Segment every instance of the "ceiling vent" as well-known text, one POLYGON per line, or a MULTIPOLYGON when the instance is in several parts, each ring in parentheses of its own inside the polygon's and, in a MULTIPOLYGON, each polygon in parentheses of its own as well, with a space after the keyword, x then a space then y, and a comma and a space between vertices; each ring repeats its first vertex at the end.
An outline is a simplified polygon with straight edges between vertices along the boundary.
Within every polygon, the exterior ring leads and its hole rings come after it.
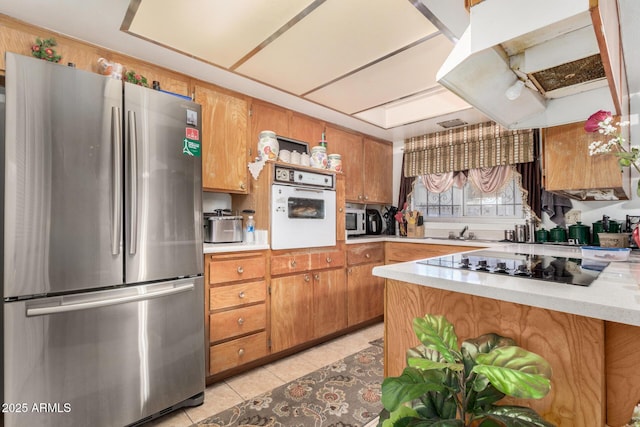
POLYGON ((458 119, 451 119, 453 120, 442 121, 444 122, 439 122, 436 124, 444 128, 451 128, 461 126, 468 124, 468 123, 462 120, 458 119))

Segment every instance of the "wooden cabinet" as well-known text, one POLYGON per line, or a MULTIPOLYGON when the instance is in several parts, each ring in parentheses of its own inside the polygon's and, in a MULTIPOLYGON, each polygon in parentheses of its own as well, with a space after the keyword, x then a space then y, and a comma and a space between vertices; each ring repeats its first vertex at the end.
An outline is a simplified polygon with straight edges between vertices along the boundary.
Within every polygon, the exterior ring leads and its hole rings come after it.
POLYGON ((285 135, 290 138, 309 143, 310 148, 318 144, 324 131, 324 122, 312 118, 292 111, 290 118, 289 125, 289 132, 285 135))
POLYGON ((344 252, 340 250, 321 251, 302 251, 273 255, 271 259, 271 329, 272 351, 277 352, 303 344, 317 338, 324 337, 347 327, 346 299, 346 288, 344 266, 344 252))
POLYGON ((211 376, 261 358, 269 353, 267 342, 267 315, 266 252, 239 252, 226 254, 205 255, 205 280, 206 286, 205 323, 209 346, 207 369, 207 375, 211 376))
POLYGON ((277 135, 286 136, 289 132, 289 116, 287 110, 269 103, 253 100, 251 107, 251 129, 249 139, 249 143, 253 150, 255 156, 260 133, 265 130, 274 131, 277 135))
POLYGON ((347 245, 347 303, 348 325, 351 326, 359 324, 383 315, 384 283, 384 279, 373 275, 372 271, 373 267, 384 264, 384 243, 369 243, 365 244, 347 245))
POLYGON ((416 260, 428 258, 481 249, 480 247, 431 244, 411 243, 401 242, 385 242, 385 264, 389 264, 416 260))
POLYGON ((346 177, 346 189, 345 193, 347 201, 358 203, 392 204, 392 144, 377 140, 331 126, 326 126, 326 136, 330 152, 340 153, 342 157, 343 171, 346 177))
POLYGON ((346 179, 345 175, 341 173, 337 173, 336 176, 336 242, 344 242, 346 239, 346 199, 345 195, 346 187, 346 179))
POLYGON ((543 129, 543 153, 544 159, 543 186, 548 191, 579 200, 596 200, 596 196, 603 192, 611 193, 621 200, 629 199, 630 181, 630 168, 626 168, 621 172, 615 155, 610 153, 590 156, 588 147, 591 142, 604 139, 600 133, 588 133, 584 131, 584 122, 580 122, 543 129))
POLYGON ((203 188, 207 190, 246 194, 249 190, 247 164, 250 158, 247 145, 248 133, 248 103, 247 99, 235 96, 203 83, 197 83, 194 88, 195 101, 202 105, 202 172, 203 188))

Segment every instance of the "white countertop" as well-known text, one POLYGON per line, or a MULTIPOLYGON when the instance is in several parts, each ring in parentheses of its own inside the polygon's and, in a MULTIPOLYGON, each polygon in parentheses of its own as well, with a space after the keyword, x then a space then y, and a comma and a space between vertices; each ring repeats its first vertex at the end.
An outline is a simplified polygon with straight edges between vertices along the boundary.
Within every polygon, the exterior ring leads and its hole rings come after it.
POLYGON ((240 242, 236 243, 204 243, 203 248, 204 254, 215 253, 223 253, 243 251, 266 250, 270 248, 268 244, 264 243, 253 243, 240 242))
MULTIPOLYGON (((434 288, 452 291, 537 307, 637 326, 640 326, 640 255, 632 254, 627 262, 611 262, 590 286, 575 286, 522 278, 419 264, 415 261, 375 267, 372 273, 377 276, 434 288)), ((510 253, 527 253, 574 258, 581 258, 581 248, 546 245, 502 243, 491 245, 491 251, 510 253)))
POLYGON ((428 237, 420 238, 401 237, 397 236, 385 235, 374 236, 366 235, 368 236, 346 238, 346 245, 353 244, 383 242, 414 243, 425 244, 433 244, 444 245, 482 247, 491 247, 504 245, 504 243, 497 241, 475 239, 469 240, 461 240, 442 238, 432 238, 428 237))

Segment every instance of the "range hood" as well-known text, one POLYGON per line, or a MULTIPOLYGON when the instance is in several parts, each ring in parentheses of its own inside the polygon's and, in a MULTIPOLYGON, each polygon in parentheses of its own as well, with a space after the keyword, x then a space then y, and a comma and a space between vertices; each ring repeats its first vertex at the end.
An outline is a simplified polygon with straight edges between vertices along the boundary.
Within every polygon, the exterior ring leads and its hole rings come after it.
POLYGON ((513 129, 548 127, 585 120, 597 110, 608 110, 620 115, 628 115, 628 95, 620 44, 617 5, 616 0, 540 0, 536 1, 484 0, 470 8, 470 24, 437 74, 437 81, 501 125, 513 129), (512 87, 515 92, 508 99, 507 90, 512 87))

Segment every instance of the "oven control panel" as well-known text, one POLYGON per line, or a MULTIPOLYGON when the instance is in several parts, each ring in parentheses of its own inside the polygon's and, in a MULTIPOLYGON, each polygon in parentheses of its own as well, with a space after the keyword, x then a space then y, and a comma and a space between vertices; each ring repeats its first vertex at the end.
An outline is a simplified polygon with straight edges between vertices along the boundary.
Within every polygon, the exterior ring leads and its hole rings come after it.
POLYGON ((276 166, 275 169, 274 183, 286 184, 300 186, 305 186, 324 189, 335 190, 335 176, 332 174, 325 174, 304 170, 280 166, 276 166))

